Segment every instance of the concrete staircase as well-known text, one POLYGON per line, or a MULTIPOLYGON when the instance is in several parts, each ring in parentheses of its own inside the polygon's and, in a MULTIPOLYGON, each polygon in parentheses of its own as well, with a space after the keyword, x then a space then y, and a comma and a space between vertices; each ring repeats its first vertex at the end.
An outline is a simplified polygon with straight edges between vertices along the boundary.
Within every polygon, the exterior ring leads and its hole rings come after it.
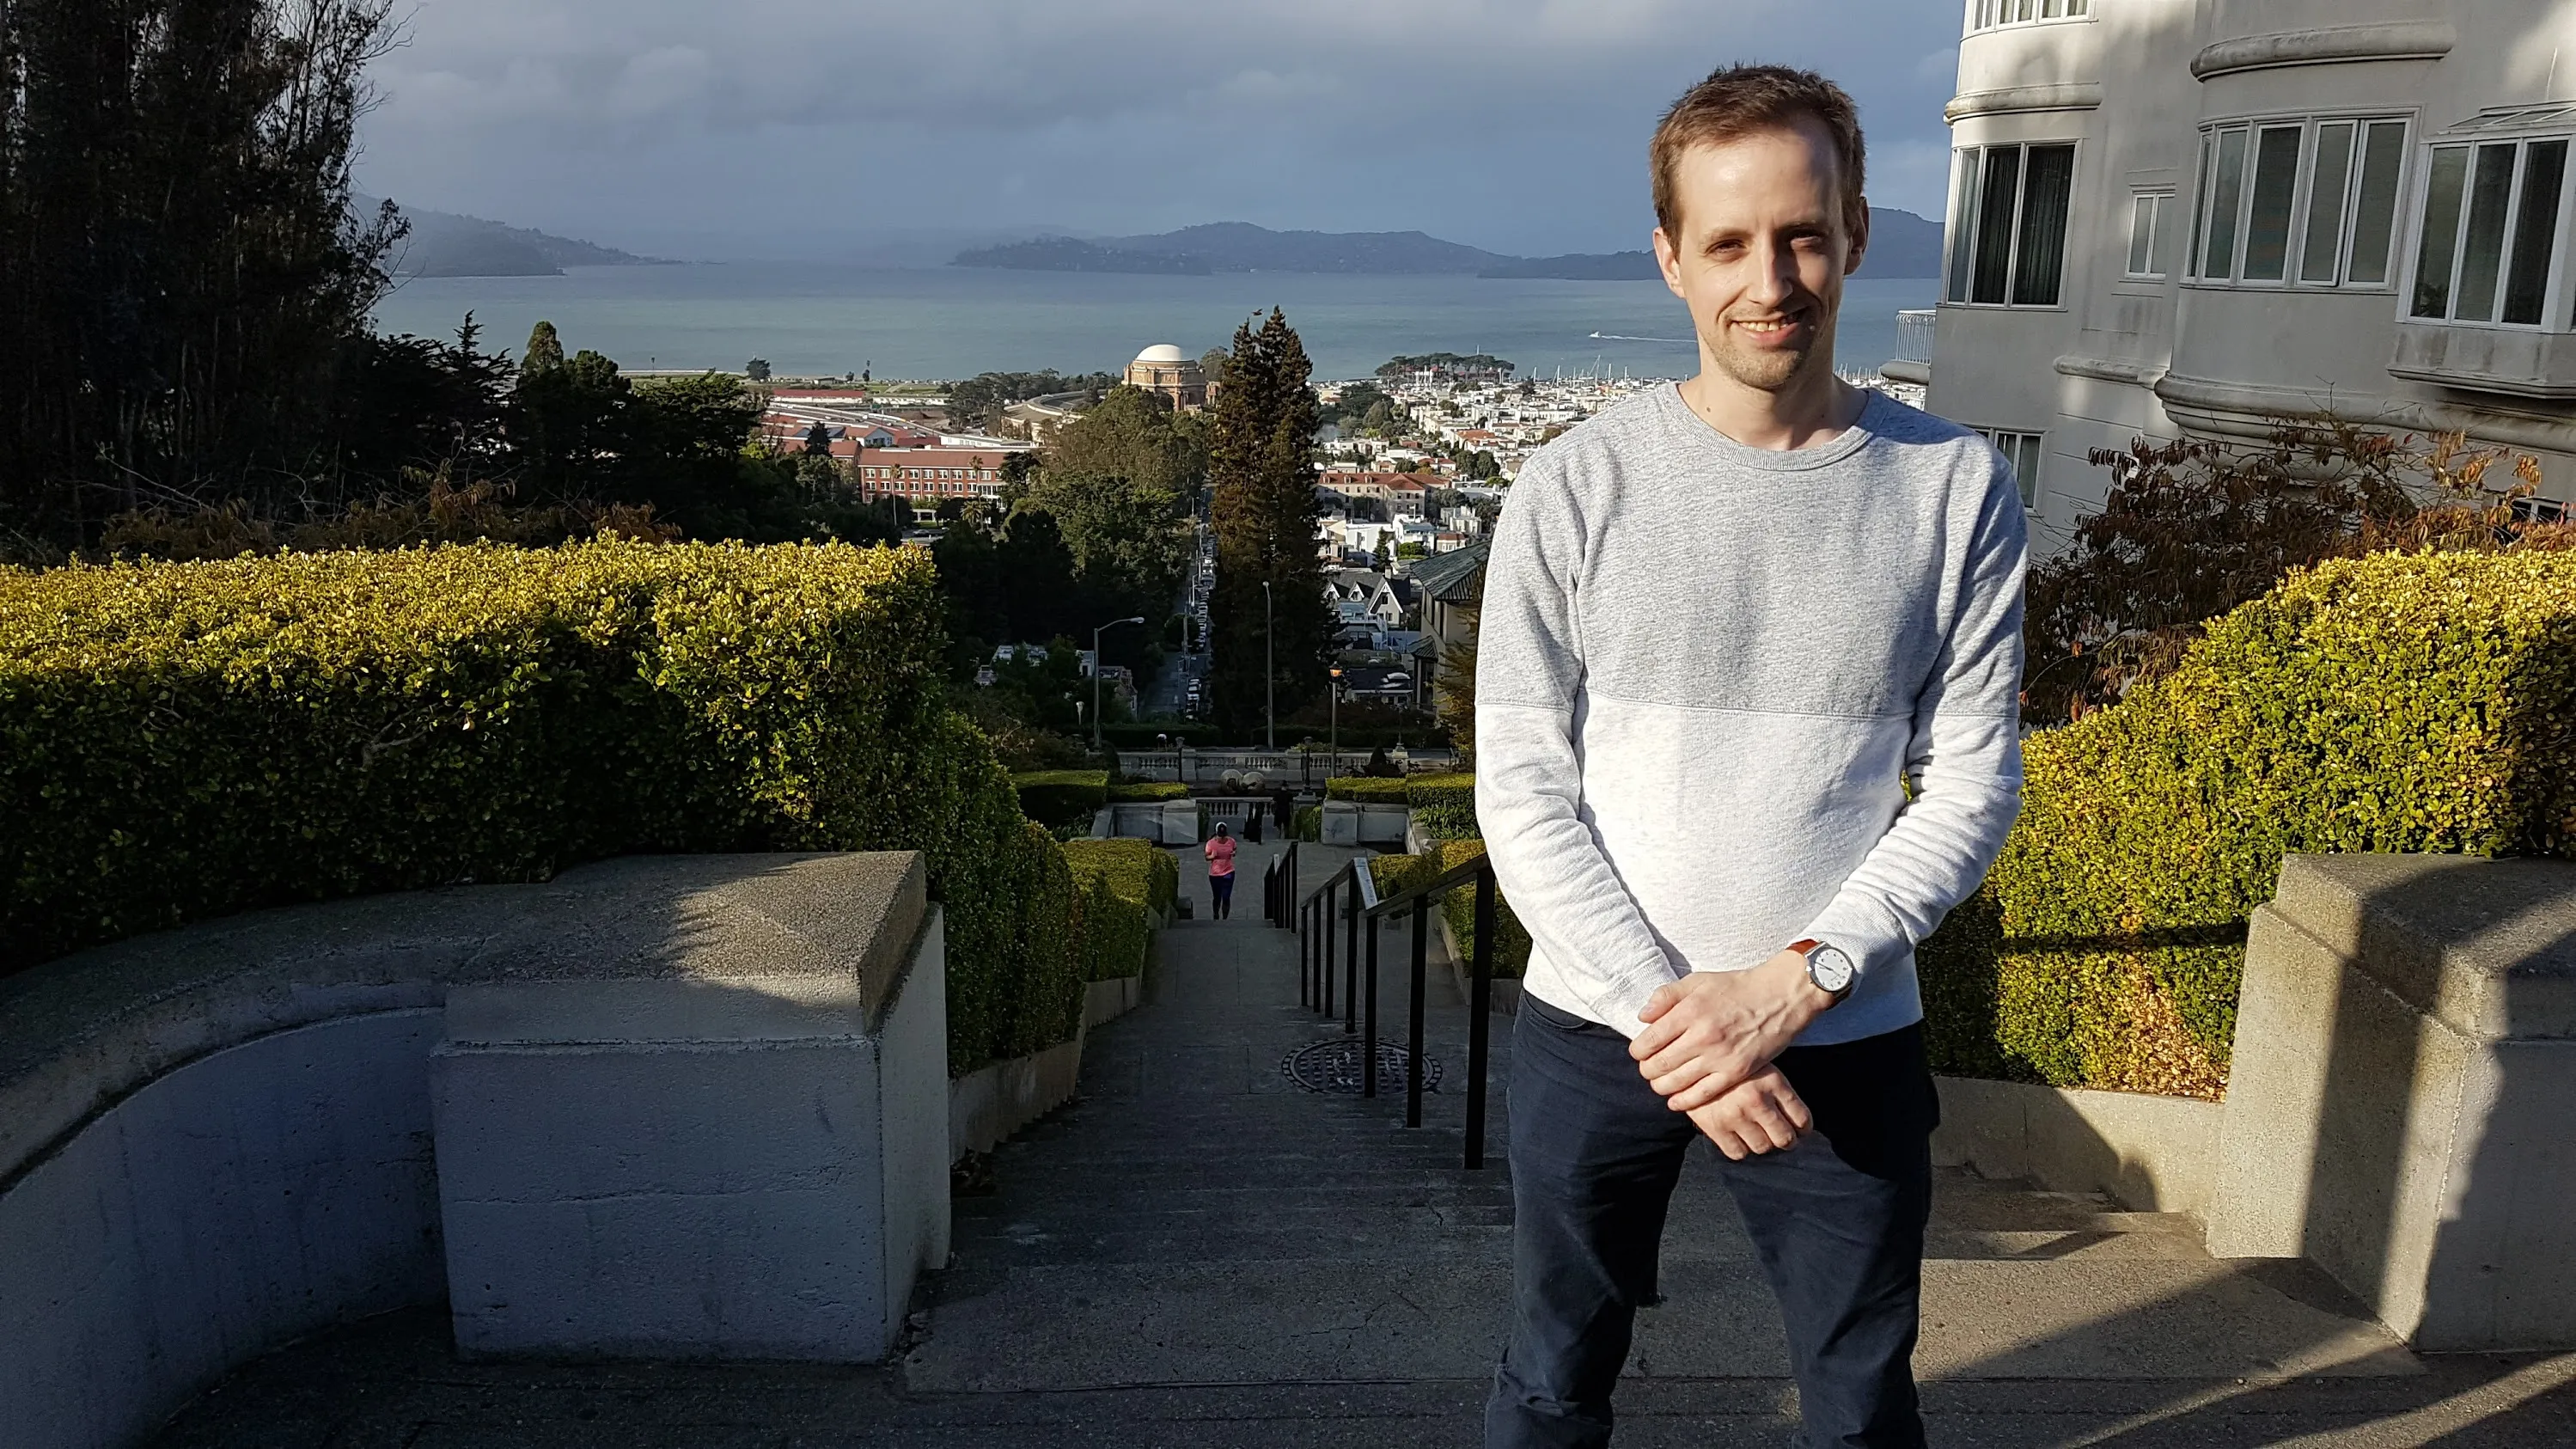
MULTIPOLYGON (((1342 1028, 1298 1007, 1293 939, 1241 914, 1229 922, 1183 921, 1164 935, 1147 1006, 1092 1036, 1080 1100, 1001 1149, 994 1195, 958 1201, 955 1265, 937 1281, 926 1333, 904 1362, 916 1392, 1091 1390, 1131 1386, 1476 1381, 1489 1375, 1506 1327, 1511 1219, 1505 1142, 1510 1020, 1497 1022, 1489 1167, 1473 1174, 1459 1168, 1465 1018, 1455 990, 1435 971, 1430 1051, 1449 1071, 1419 1130, 1404 1130, 1399 1082, 1377 1101, 1301 1092, 1282 1077, 1282 1056, 1342 1028)), ((2207 1256, 2192 1221, 1950 1172, 1941 1177, 1926 1270, 1925 1336, 1917 1367, 1926 1380, 2220 1380, 2417 1373, 2417 1361, 2322 1277, 2293 1263, 2223 1263, 2207 1256)), ((1687 1172, 1665 1241, 1662 1305, 1643 1314, 1629 1375, 1639 1380, 1774 1379, 1787 1373, 1777 1314, 1734 1210, 1711 1171, 1687 1172)), ((1383 1030, 1401 1033, 1403 935, 1391 930, 1381 943, 1383 1030)), ((1249 880, 1267 860, 1247 846, 1249 880)))

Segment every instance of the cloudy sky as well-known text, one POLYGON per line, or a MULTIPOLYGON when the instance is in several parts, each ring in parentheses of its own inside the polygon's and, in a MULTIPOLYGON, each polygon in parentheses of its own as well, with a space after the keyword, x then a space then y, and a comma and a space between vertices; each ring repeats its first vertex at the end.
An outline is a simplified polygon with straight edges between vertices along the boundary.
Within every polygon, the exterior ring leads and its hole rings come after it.
POLYGON ((1650 226, 1642 147, 1661 106, 1710 67, 1736 59, 1784 60, 1825 69, 1859 98, 1870 137, 1873 200, 1937 215, 1946 164, 1940 106, 1951 93, 1960 10, 1952 0, 762 0, 417 0, 402 43, 373 72, 382 100, 365 128, 361 188, 420 208, 462 211, 646 251, 697 258, 832 257, 875 238, 1042 227, 1097 233, 1147 232, 1220 219, 1329 230, 1419 230, 1501 251, 1532 254, 1641 247, 1650 226))

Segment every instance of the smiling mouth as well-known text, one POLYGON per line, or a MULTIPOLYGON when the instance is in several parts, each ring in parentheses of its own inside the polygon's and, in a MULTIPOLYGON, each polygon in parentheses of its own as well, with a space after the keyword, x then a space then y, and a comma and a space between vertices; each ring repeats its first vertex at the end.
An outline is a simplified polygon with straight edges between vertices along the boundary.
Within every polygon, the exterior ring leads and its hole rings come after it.
POLYGON ((1804 318, 1791 317, 1768 319, 1738 319, 1733 325, 1757 337, 1778 337, 1794 331, 1804 325, 1804 318))

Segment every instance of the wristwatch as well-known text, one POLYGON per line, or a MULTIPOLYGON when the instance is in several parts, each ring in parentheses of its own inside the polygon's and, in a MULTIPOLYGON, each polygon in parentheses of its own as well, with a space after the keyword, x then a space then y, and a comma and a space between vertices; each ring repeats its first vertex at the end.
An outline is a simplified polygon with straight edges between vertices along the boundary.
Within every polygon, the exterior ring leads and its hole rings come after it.
POLYGON ((1813 985, 1833 998, 1834 1004, 1838 1004, 1850 994, 1856 982, 1857 969, 1849 955, 1838 947, 1811 939, 1793 942, 1789 949, 1798 952, 1804 957, 1806 974, 1813 985))

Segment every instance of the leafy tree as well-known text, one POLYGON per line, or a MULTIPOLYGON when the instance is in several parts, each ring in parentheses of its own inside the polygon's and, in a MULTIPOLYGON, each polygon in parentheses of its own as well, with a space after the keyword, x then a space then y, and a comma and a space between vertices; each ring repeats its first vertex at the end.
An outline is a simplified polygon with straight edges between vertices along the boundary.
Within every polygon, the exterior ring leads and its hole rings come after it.
POLYGON ((1001 426, 1007 406, 1031 398, 1067 392, 1086 392, 1097 397, 1120 383, 1118 375, 1104 372, 1066 377, 1051 369, 1037 372, 988 372, 948 385, 948 410, 951 420, 962 429, 990 432, 1001 426))
POLYGON ((2320 421, 2280 420, 2261 445, 2239 446, 2185 439, 2160 445, 2140 438, 2126 451, 2096 450, 2090 459, 2112 473, 2105 506, 2077 522, 2069 546, 2032 568, 2028 583, 2026 717, 2047 724, 2075 717, 2172 668, 2206 622, 2270 590, 2285 574, 2328 558, 2387 549, 2568 547, 2576 530, 2527 522, 2515 506, 2538 486, 2537 459, 2514 458, 2515 483, 2497 488, 2485 479, 2505 454, 2469 448, 2462 437, 2393 436, 2332 418, 2320 421))
POLYGON ((384 355, 371 347, 369 314, 390 283, 387 266, 406 229, 390 203, 365 217, 350 209, 355 123, 370 101, 362 70, 392 37, 386 0, 17 0, 0 8, 0 541, 41 553, 94 543, 106 516, 151 505, 188 508, 236 498, 265 513, 359 497, 389 479, 352 479, 343 460, 341 389, 384 355))
POLYGON ((747 361, 744 370, 744 376, 749 380, 755 382, 766 382, 773 376, 771 366, 766 359, 752 358, 747 361))
POLYGON ((1317 428, 1308 357, 1280 311, 1275 309, 1256 331, 1249 322, 1238 328, 1214 412, 1210 457, 1217 567, 1210 680, 1214 713, 1222 726, 1241 737, 1261 725, 1268 691, 1275 686, 1279 716, 1285 717, 1324 691, 1332 618, 1323 601, 1316 546, 1317 515, 1310 445, 1317 428), (1264 583, 1270 584, 1268 633, 1265 638, 1264 583), (1277 675, 1264 677, 1265 643, 1277 675))
POLYGON ((831 434, 827 425, 818 420, 809 429, 803 441, 804 452, 810 455, 830 457, 831 434))
POLYGON ((520 366, 523 374, 540 372, 563 366, 565 358, 557 329, 550 321, 540 319, 534 326, 523 354, 520 366))

